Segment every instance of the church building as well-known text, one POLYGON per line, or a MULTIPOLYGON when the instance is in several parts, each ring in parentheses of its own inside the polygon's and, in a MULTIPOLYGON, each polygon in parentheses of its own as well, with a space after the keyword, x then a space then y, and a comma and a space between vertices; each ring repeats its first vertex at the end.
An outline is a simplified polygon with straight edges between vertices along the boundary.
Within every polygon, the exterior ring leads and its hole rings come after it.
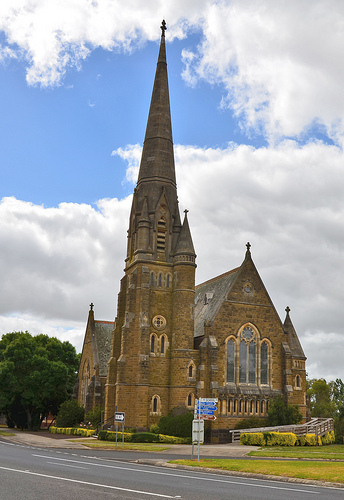
POLYGON ((177 406, 193 410, 196 397, 218 398, 217 420, 209 422, 213 442, 229 441, 229 429, 233 429, 237 422, 248 417, 266 417, 271 399, 281 395, 286 402, 298 405, 304 421, 306 420, 306 381, 305 356, 287 309, 284 324, 280 319, 252 259, 250 244, 247 243, 244 258, 240 266, 195 287, 196 256, 186 210, 182 221, 179 212, 175 171, 169 96, 165 42, 166 25, 163 20, 160 47, 137 184, 134 190, 128 233, 124 275, 121 281, 115 323, 94 321, 93 304, 90 310, 76 391, 77 399, 89 409, 100 403, 105 411, 105 420, 112 421, 115 411, 125 412, 125 427, 147 429, 177 406), (99 362, 107 357, 107 368, 99 362), (108 339, 111 328, 111 347, 108 339), (97 328, 103 332, 97 337, 97 328))

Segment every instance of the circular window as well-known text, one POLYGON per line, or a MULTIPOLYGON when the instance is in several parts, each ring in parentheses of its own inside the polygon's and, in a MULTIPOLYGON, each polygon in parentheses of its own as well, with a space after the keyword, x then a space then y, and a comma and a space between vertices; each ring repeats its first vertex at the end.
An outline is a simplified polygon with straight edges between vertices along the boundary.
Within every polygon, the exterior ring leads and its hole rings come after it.
POLYGON ((252 329, 249 327, 245 327, 242 332, 242 336, 245 340, 249 341, 254 338, 254 333, 252 329))
POLYGON ((246 282, 243 287, 243 290, 246 295, 252 295, 254 291, 253 285, 249 282, 246 282))
POLYGON ((153 326, 158 330, 161 330, 165 328, 166 326, 166 320, 163 316, 159 315, 158 315, 154 317, 152 321, 153 326))

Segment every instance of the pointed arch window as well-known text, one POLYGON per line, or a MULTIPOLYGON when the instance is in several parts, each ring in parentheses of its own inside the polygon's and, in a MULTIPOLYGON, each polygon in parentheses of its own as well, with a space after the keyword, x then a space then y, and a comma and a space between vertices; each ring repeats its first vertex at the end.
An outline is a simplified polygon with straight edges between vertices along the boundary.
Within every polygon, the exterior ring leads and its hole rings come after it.
POLYGON ((257 356, 256 355, 256 335, 252 328, 246 325, 240 333, 239 356, 239 383, 246 383, 255 384, 256 382, 257 356))
POLYGON ((151 354, 154 354, 156 350, 157 346, 157 338, 155 334, 153 332, 150 337, 150 350, 151 354))
POLYGON ((234 339, 229 339, 227 343, 227 382, 235 382, 235 343, 234 339))
POLYGON ((156 395, 155 394, 152 398, 151 403, 151 410, 153 414, 160 414, 161 410, 161 405, 160 396, 156 395))
POLYGON ((268 344, 264 341, 261 345, 261 367, 260 380, 261 384, 266 385, 268 384, 268 378, 269 380, 268 373, 268 344))
POLYGON ((166 335, 163 334, 160 338, 160 352, 161 354, 165 354, 167 347, 167 339, 166 335))
POLYGON ((191 407, 193 406, 194 396, 192 393, 189 393, 187 397, 187 407, 191 407))
POLYGON ((90 364, 88 360, 87 358, 84 364, 82 375, 81 394, 81 404, 85 406, 86 404, 86 398, 90 381, 90 364))

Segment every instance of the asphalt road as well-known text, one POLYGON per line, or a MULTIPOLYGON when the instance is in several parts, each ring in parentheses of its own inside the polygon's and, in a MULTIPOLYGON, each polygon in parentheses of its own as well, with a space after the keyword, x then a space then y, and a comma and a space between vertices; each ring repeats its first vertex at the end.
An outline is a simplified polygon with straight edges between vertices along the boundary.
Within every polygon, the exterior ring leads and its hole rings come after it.
POLYGON ((128 460, 101 458, 88 451, 54 449, 22 445, 0 440, 0 500, 44 500, 48 499, 71 500, 90 500, 111 498, 132 500, 157 499, 214 500, 241 500, 245 499, 266 500, 300 500, 319 499, 333 500, 344 499, 344 490, 300 484, 231 476, 217 473, 209 473, 139 464, 128 460))

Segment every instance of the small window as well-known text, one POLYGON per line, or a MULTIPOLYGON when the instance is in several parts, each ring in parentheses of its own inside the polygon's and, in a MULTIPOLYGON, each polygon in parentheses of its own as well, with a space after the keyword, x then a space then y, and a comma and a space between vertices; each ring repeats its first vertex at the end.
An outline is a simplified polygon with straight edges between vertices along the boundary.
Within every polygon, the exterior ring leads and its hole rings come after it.
POLYGON ((156 339, 154 334, 152 334, 150 340, 150 352, 153 353, 155 352, 156 346, 156 339))
POLYGON ((161 287, 162 287, 162 275, 160 272, 158 280, 158 286, 161 287))
POLYGON ((169 288, 170 286, 170 275, 168 274, 166 278, 166 288, 169 288))
POLYGON ((151 272, 150 277, 150 285, 153 286, 154 286, 155 283, 154 274, 155 273, 151 272))
POLYGON ((153 398, 152 405, 152 409, 153 413, 157 413, 158 411, 158 396, 154 396, 153 398))
POLYGON ((191 364, 189 367, 189 376, 188 374, 189 378, 191 378, 193 377, 193 367, 191 364))
POLYGON ((165 337, 166 336, 162 335, 160 341, 160 353, 163 354, 165 353, 165 337))
POLYGON ((187 406, 189 407, 193 406, 192 403, 192 396, 191 392, 188 396, 187 401, 187 406))
POLYGON ((300 377, 298 374, 296 377, 296 387, 299 388, 301 387, 301 382, 300 377))

